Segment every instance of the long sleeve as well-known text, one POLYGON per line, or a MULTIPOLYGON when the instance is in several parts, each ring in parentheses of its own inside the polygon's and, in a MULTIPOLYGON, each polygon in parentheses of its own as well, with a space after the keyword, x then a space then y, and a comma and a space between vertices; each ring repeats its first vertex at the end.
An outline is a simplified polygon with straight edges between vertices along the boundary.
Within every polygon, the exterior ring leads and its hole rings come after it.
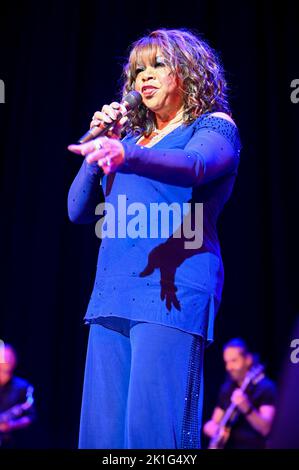
POLYGON ((237 169, 239 161, 239 155, 241 146, 237 127, 225 119, 216 117, 208 116, 203 119, 192 137, 184 149, 164 149, 148 148, 128 143, 124 140, 123 144, 125 151, 125 163, 118 171, 125 173, 133 173, 169 184, 184 187, 191 187, 204 184, 237 169))
POLYGON ((102 171, 97 164, 89 164, 84 160, 79 171, 74 180, 70 188, 68 195, 68 214, 71 221, 80 224, 85 224, 94 222, 97 218, 95 215, 95 207, 104 200, 103 191, 101 185, 101 177, 102 171))

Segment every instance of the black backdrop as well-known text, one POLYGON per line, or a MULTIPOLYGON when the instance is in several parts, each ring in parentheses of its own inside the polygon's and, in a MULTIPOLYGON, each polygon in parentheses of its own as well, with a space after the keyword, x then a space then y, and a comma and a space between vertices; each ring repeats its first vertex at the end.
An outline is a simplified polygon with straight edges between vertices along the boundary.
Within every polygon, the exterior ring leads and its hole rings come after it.
POLYGON ((200 32, 221 54, 230 87, 233 116, 239 126, 244 146, 237 184, 219 223, 226 277, 223 300, 216 325, 216 342, 207 350, 205 418, 210 413, 224 374, 221 353, 223 342, 236 335, 243 336, 253 349, 260 352, 272 378, 278 379, 284 356, 288 353, 293 322, 298 312, 298 234, 296 227, 298 193, 299 105, 291 102, 291 81, 299 77, 298 63, 299 39, 295 1, 276 5, 272 2, 189 1, 180 5, 171 1, 129 2, 78 1, 68 2, 7 2, 1 4, 0 45, 0 78, 5 83, 5 103, 0 105, 1 133, 1 298, 0 338, 15 345, 20 357, 18 372, 34 384, 39 418, 23 446, 76 448, 87 333, 83 318, 92 288, 99 240, 95 237, 94 226, 74 226, 67 219, 66 202, 68 189, 81 163, 81 159, 65 150, 68 144, 75 141, 87 128, 93 112, 117 97, 121 67, 130 44, 147 31, 161 27, 188 27, 200 32))

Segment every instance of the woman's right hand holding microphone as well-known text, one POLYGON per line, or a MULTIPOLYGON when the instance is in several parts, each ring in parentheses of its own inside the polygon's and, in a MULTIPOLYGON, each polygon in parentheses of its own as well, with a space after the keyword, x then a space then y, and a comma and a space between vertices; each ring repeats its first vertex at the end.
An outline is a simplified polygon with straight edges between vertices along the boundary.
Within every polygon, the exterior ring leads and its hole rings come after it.
POLYGON ((117 121, 112 130, 108 131, 106 134, 107 137, 117 139, 119 140, 121 137, 121 133, 124 127, 128 120, 127 116, 122 117, 118 122, 117 120, 122 108, 121 104, 117 102, 113 102, 109 105, 104 105, 101 111, 96 111, 93 116, 92 120, 90 124, 90 128, 99 126, 103 122, 109 124, 114 123, 112 122, 117 121))

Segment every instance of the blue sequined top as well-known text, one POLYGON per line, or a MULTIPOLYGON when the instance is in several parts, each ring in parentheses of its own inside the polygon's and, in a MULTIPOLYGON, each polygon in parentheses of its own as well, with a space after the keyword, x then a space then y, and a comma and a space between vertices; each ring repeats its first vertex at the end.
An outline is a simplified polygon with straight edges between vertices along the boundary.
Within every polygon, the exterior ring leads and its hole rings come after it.
POLYGON ((89 322, 100 322, 108 317, 118 317, 161 324, 202 336, 209 341, 213 339, 213 323, 220 303, 224 279, 224 274, 216 223, 219 215, 231 194, 237 173, 241 145, 237 127, 228 120, 207 113, 188 125, 181 125, 150 148, 135 145, 139 136, 128 135, 123 140, 125 151, 125 163, 116 173, 103 177, 101 186, 101 171, 96 164, 89 165, 84 161, 69 191, 68 204, 69 218, 76 223, 87 223, 96 222, 96 234, 104 219, 95 214, 95 208, 104 196, 107 209, 102 231, 107 233, 100 245, 96 277, 85 319, 89 322), (168 223, 156 210, 158 206, 171 209, 168 223), (187 246, 185 241, 192 241, 191 235, 195 244, 187 246), (170 227, 169 235, 162 231, 170 227))

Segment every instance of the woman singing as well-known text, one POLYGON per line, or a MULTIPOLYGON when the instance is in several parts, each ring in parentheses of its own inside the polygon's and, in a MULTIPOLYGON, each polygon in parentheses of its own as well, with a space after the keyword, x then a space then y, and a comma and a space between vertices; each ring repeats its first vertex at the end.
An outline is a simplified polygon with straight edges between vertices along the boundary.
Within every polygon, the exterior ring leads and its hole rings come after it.
POLYGON ((70 151, 84 156, 84 161, 69 191, 68 205, 70 220, 76 223, 97 223, 104 210, 94 210, 104 199, 107 212, 101 219, 100 226, 106 233, 101 242, 96 277, 85 320, 90 326, 81 415, 79 448, 200 448, 200 435, 203 394, 203 361, 205 345, 213 339, 213 324, 221 299, 223 284, 223 268, 216 224, 224 205, 231 195, 237 172, 241 145, 237 126, 231 117, 223 71, 216 54, 207 43, 186 29, 159 29, 134 42, 123 72, 123 98, 133 89, 142 95, 142 103, 128 115, 118 120, 120 104, 115 102, 94 113, 90 127, 116 122, 114 128, 107 135, 79 145, 69 145, 70 151), (116 221, 111 228, 113 213, 116 221))

